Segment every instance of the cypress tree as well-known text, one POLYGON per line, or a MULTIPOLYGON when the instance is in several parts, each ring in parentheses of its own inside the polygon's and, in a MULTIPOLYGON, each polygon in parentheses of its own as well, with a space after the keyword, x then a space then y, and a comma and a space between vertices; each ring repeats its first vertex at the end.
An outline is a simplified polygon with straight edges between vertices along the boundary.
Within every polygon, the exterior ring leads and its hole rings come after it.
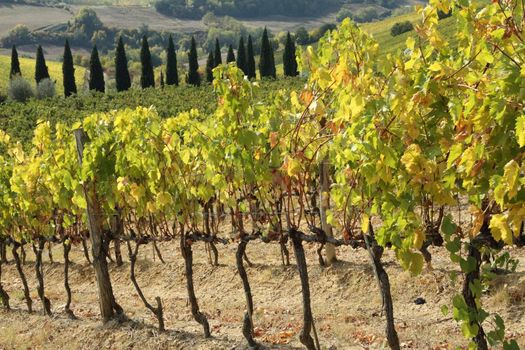
POLYGON ((160 76, 160 85, 161 89, 163 89, 165 84, 164 79, 163 71, 161 69, 160 76))
POLYGON ((256 68, 254 52, 252 39, 251 34, 248 38, 247 50, 246 71, 247 72, 245 72, 249 79, 255 79, 256 77, 256 68))
POLYGON ((196 43, 194 37, 192 37, 190 50, 188 54, 189 68, 188 76, 187 81, 188 84, 196 86, 200 86, 200 76, 198 70, 199 67, 198 62, 196 43))
POLYGON ((215 47, 214 60, 215 60, 214 64, 214 68, 221 64, 222 64, 222 57, 221 50, 218 38, 217 38, 215 43, 215 47))
POLYGON ((143 36, 142 42, 141 53, 140 55, 141 59, 141 64, 142 68, 141 75, 141 87, 143 88, 154 87, 155 85, 154 75, 151 57, 148 41, 146 36, 143 36))
POLYGON ((92 50, 90 61, 89 90, 93 90, 104 93, 105 91, 105 85, 103 69, 100 61, 98 51, 96 45, 95 45, 92 50))
POLYGON ((50 78, 43 51, 42 47, 39 45, 37 49, 36 61, 35 72, 35 80, 37 84, 42 80, 48 78, 50 78))
POLYGON ((68 40, 66 40, 64 50, 62 68, 64 93, 65 97, 67 97, 77 93, 77 88, 75 80, 75 70, 73 62, 73 58, 68 40))
POLYGON ((210 50, 208 57, 206 65, 206 80, 211 83, 213 80, 213 74, 214 62, 215 62, 213 53, 210 50))
POLYGON ((168 43, 167 52, 166 76, 166 85, 174 85, 178 86, 179 82, 177 66, 177 61, 175 49, 172 36, 170 35, 168 43))
POLYGON ((239 41, 239 43, 237 55, 237 67, 242 70, 246 75, 247 73, 247 64, 246 51, 243 37, 241 37, 239 41))
POLYGON ((270 47, 270 76, 274 78, 276 78, 276 69, 274 55, 273 47, 271 45, 270 47))
POLYGON ((22 76, 21 72, 19 60, 17 51, 15 45, 12 46, 11 60, 10 79, 14 78, 16 76, 22 76))
POLYGON ((273 54, 273 50, 269 41, 267 29, 265 28, 263 33, 261 45, 261 52, 259 64, 259 69, 261 78, 267 77, 271 77, 275 78, 275 66, 273 54))
POLYGON ((293 77, 298 75, 297 67, 298 67, 296 59, 296 51, 295 44, 291 37, 290 33, 288 31, 285 47, 283 54, 284 75, 293 77))
POLYGON ((229 45, 229 46, 227 54, 226 62, 228 63, 235 62, 236 60, 234 52, 232 45, 229 45))
POLYGON ((116 51, 115 56, 115 70, 116 88, 118 92, 124 91, 128 90, 131 86, 131 80, 128 68, 128 63, 126 55, 125 47, 121 36, 118 42, 116 51))

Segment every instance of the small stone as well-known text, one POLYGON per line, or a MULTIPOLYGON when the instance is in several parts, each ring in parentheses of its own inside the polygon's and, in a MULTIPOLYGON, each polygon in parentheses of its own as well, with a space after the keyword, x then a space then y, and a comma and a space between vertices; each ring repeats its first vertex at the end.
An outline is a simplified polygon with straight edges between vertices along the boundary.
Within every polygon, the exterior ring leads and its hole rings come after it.
POLYGON ((426 303, 426 300, 424 298, 420 297, 419 297, 415 299, 414 302, 417 305, 422 305, 426 303))

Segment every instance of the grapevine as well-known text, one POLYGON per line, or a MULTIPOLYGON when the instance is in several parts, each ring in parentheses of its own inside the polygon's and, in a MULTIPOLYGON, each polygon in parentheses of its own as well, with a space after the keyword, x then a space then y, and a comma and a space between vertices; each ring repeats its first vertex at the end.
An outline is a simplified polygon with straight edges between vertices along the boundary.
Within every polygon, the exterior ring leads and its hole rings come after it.
MULTIPOLYGON (((504 319, 483 309, 480 296, 490 275, 484 267, 484 257, 494 256, 506 246, 522 244, 525 213, 525 109, 524 98, 525 58, 523 2, 497 1, 482 6, 464 1, 442 0, 418 9, 422 21, 415 28, 417 35, 407 39, 405 51, 379 59, 377 43, 348 19, 323 37, 316 48, 308 47, 300 55, 301 70, 308 72, 308 80, 300 93, 281 90, 262 100, 258 96, 259 83, 247 80, 235 65, 222 65, 214 70, 214 89, 218 97, 216 111, 206 116, 195 109, 164 119, 154 107, 118 110, 91 115, 71 126, 40 121, 27 148, 0 131, 0 239, 3 246, 11 246, 23 286, 28 311, 33 307, 17 249, 31 243, 35 252, 38 293, 45 315, 51 315, 51 301, 46 297, 41 253, 46 242, 62 243, 65 257, 64 286, 67 292, 66 314, 73 317, 68 279, 68 256, 71 246, 91 241, 91 260, 96 273, 103 321, 126 318, 114 295, 107 264, 113 243, 117 262, 121 263, 120 242, 126 243, 130 264, 130 279, 139 298, 157 319, 160 332, 165 330, 163 304, 159 295, 150 303, 137 280, 135 266, 140 247, 152 243, 160 260, 164 261, 156 242, 178 239, 185 266, 186 285, 193 318, 202 325, 205 338, 212 335, 207 314, 198 307, 198 292, 193 281, 193 250, 197 242, 204 242, 211 264, 218 265, 218 245, 236 244, 236 265, 246 299, 241 331, 251 348, 259 347, 254 330, 254 300, 245 264, 251 264, 245 249, 254 240, 279 243, 283 265, 291 263, 287 243, 291 243, 302 288, 303 324, 299 339, 307 349, 320 350, 322 339, 314 323, 304 243, 317 243, 320 265, 332 263, 323 259, 322 248, 346 245, 367 250, 378 285, 386 319, 385 339, 391 349, 400 349, 389 278, 381 258, 391 250, 401 266, 415 276, 432 267, 429 246, 444 246, 463 274, 463 289, 452 299, 452 317, 458 322, 469 348, 482 350, 494 346, 518 350, 516 340, 506 338, 504 319), (457 48, 437 32, 438 12, 452 12, 458 21, 457 48), (453 212, 466 205, 473 219, 467 226, 453 212), (220 234, 220 226, 228 220, 232 225, 232 235, 220 234)), ((9 309, 9 295, 0 282, 0 294, 4 307, 9 309)))

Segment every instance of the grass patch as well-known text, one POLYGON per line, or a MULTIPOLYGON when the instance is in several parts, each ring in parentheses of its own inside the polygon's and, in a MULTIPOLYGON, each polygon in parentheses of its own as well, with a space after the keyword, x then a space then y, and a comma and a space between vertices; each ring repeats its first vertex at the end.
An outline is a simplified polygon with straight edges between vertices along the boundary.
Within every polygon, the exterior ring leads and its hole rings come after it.
MULTIPOLYGON (((7 90, 9 83, 9 76, 11 63, 11 56, 0 55, 0 92, 7 95, 7 90)), ((63 93, 62 63, 54 61, 46 61, 51 79, 56 82, 56 89, 57 95, 62 95, 63 93)), ((35 67, 35 60, 28 58, 19 58, 22 74, 25 79, 29 81, 34 89, 36 84, 34 79, 35 67)), ((85 68, 77 66, 75 68, 75 74, 77 87, 80 87, 84 82, 85 68)))

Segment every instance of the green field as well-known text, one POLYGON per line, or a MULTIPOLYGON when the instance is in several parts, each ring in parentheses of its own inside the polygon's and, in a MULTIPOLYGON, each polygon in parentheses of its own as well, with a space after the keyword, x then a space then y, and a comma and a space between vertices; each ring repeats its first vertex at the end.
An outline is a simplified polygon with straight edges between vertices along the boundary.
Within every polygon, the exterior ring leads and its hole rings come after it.
MULTIPOLYGON (((10 61, 10 56, 0 55, 0 93, 5 94, 9 83, 10 61)), ((60 62, 52 61, 47 61, 47 64, 50 76, 52 80, 56 81, 56 86, 57 94, 61 95, 63 91, 62 80, 62 65, 60 62)), ((20 58, 20 64, 23 77, 24 77, 34 85, 35 60, 28 58, 20 58)), ((77 85, 79 88, 84 81, 85 68, 77 66, 75 69, 75 74, 77 85)))

